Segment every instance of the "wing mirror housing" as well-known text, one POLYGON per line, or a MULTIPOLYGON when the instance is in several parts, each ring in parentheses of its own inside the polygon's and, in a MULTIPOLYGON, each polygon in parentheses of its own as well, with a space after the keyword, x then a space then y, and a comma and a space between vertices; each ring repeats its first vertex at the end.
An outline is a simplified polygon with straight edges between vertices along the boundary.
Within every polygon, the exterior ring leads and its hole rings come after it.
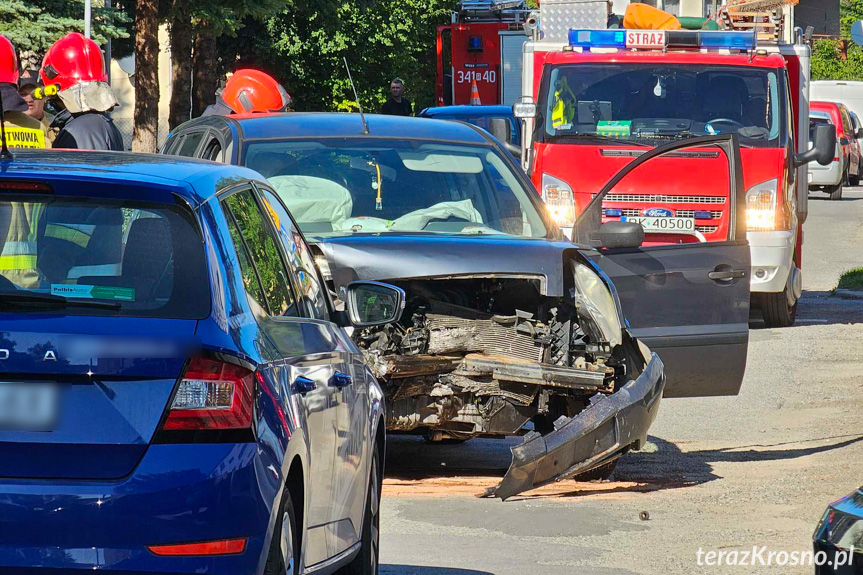
POLYGON ((406 296, 403 290, 395 286, 379 282, 361 280, 350 283, 345 290, 345 296, 346 312, 351 325, 355 327, 369 327, 380 326, 399 321, 405 308, 406 296))
POLYGON ((822 124, 815 126, 814 130, 813 139, 814 144, 812 148, 806 152, 795 155, 794 160, 796 166, 802 166, 816 160, 820 165, 827 166, 833 161, 837 139, 835 126, 822 124))
POLYGON ((512 132, 510 122, 507 118, 492 118, 489 122, 489 132, 502 143, 509 153, 516 157, 520 157, 521 152, 521 148, 512 143, 512 132))
POLYGON ((642 225, 634 222, 618 221, 611 221, 601 225, 598 231, 600 246, 607 249, 638 248, 643 244, 645 237, 644 229, 642 225))

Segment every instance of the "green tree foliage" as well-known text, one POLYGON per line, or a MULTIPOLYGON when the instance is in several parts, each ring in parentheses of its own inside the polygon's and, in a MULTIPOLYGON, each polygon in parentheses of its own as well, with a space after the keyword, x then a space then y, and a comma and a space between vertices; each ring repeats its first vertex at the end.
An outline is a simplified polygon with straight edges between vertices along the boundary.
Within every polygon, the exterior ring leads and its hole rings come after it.
POLYGON ((811 65, 812 80, 819 80, 830 79, 837 80, 863 80, 863 48, 855 43, 850 38, 850 30, 852 23, 863 18, 863 0, 842 0, 840 4, 840 14, 841 40, 829 39, 822 39, 814 41, 811 65), (845 48, 843 55, 843 43, 845 48))
POLYGON ((416 110, 433 104, 436 69, 436 27, 450 22, 450 12, 455 8, 456 0, 367 0, 363 2, 295 2, 290 8, 262 23, 247 21, 247 26, 234 41, 223 41, 221 47, 222 62, 232 69, 245 65, 258 67, 274 75, 284 83, 293 97, 297 110, 355 111, 356 107, 342 58, 346 57, 351 68, 362 105, 366 110, 377 111, 386 99, 390 79, 397 76, 405 80, 408 99, 414 100, 416 110))
MULTIPOLYGON (((4 36, 10 39, 19 51, 42 55, 59 38, 70 32, 84 32, 84 0, 0 0, 0 30, 4 36)), ((102 0, 94 0, 92 4, 91 36, 97 43, 104 44, 108 39, 128 37, 132 19, 120 8, 106 8, 102 0)))

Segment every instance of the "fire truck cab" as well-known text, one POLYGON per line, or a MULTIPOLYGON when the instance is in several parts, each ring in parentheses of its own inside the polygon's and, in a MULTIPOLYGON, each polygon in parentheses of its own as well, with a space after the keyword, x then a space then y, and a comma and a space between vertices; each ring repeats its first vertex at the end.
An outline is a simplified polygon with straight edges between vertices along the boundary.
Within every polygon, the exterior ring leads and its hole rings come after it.
MULTIPOLYGON (((808 211, 808 164, 825 145, 833 149, 826 131, 815 138, 817 150, 809 150, 809 46, 798 30, 793 43, 777 38, 772 42, 759 41, 755 31, 633 30, 577 27, 579 23, 600 21, 607 15, 605 2, 544 1, 532 39, 523 46, 523 92, 514 112, 523 120, 523 165, 563 229, 571 228, 605 183, 634 158, 667 142, 720 134, 733 134, 739 142, 745 198, 739 217, 750 245, 752 308, 761 309, 767 327, 783 327, 793 324, 802 290, 802 227, 808 211)), ((602 221, 627 221, 642 224, 646 234, 645 247, 695 243, 719 247, 730 240, 735 218, 727 159, 713 147, 683 149, 656 160, 621 180, 601 199, 602 221)))

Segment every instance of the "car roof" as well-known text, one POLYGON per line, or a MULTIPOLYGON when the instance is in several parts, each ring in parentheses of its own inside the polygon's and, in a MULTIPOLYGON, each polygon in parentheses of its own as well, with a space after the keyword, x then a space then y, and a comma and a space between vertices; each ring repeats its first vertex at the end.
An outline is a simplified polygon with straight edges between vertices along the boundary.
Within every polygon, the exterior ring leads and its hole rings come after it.
POLYGON ((501 115, 512 116, 513 112, 511 106, 497 105, 480 106, 460 105, 453 106, 444 106, 424 109, 421 113, 425 116, 431 117, 442 116, 499 116, 501 115))
MULTIPOLYGON (((238 127, 243 141, 261 139, 335 137, 369 137, 376 138, 454 141, 469 143, 488 144, 489 140, 478 130, 470 126, 442 120, 438 121, 425 118, 390 116, 366 114, 370 134, 364 135, 360 114, 334 113, 307 113, 289 112, 281 113, 232 115, 222 117, 225 121, 238 127)), ((213 115, 204 119, 212 121, 213 115)))
POLYGON ((43 181, 55 185, 61 181, 115 183, 119 186, 127 185, 131 182, 155 184, 181 196, 194 205, 200 204, 220 189, 239 179, 265 181, 261 175, 250 169, 213 162, 164 155, 135 153, 67 150, 13 150, 14 159, 0 162, 1 179, 23 179, 43 181))

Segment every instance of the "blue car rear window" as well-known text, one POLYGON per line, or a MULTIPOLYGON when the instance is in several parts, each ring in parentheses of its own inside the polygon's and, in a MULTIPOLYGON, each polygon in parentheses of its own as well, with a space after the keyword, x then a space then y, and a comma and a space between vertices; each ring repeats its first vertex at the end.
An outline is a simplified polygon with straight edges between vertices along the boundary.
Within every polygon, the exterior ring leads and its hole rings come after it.
POLYGON ((32 198, 21 197, 19 202, 5 197, 0 202, 0 311, 22 313, 61 313, 68 315, 111 315, 184 319, 206 318, 210 310, 210 292, 203 241, 197 224, 188 209, 164 204, 96 201, 89 199, 32 198))

